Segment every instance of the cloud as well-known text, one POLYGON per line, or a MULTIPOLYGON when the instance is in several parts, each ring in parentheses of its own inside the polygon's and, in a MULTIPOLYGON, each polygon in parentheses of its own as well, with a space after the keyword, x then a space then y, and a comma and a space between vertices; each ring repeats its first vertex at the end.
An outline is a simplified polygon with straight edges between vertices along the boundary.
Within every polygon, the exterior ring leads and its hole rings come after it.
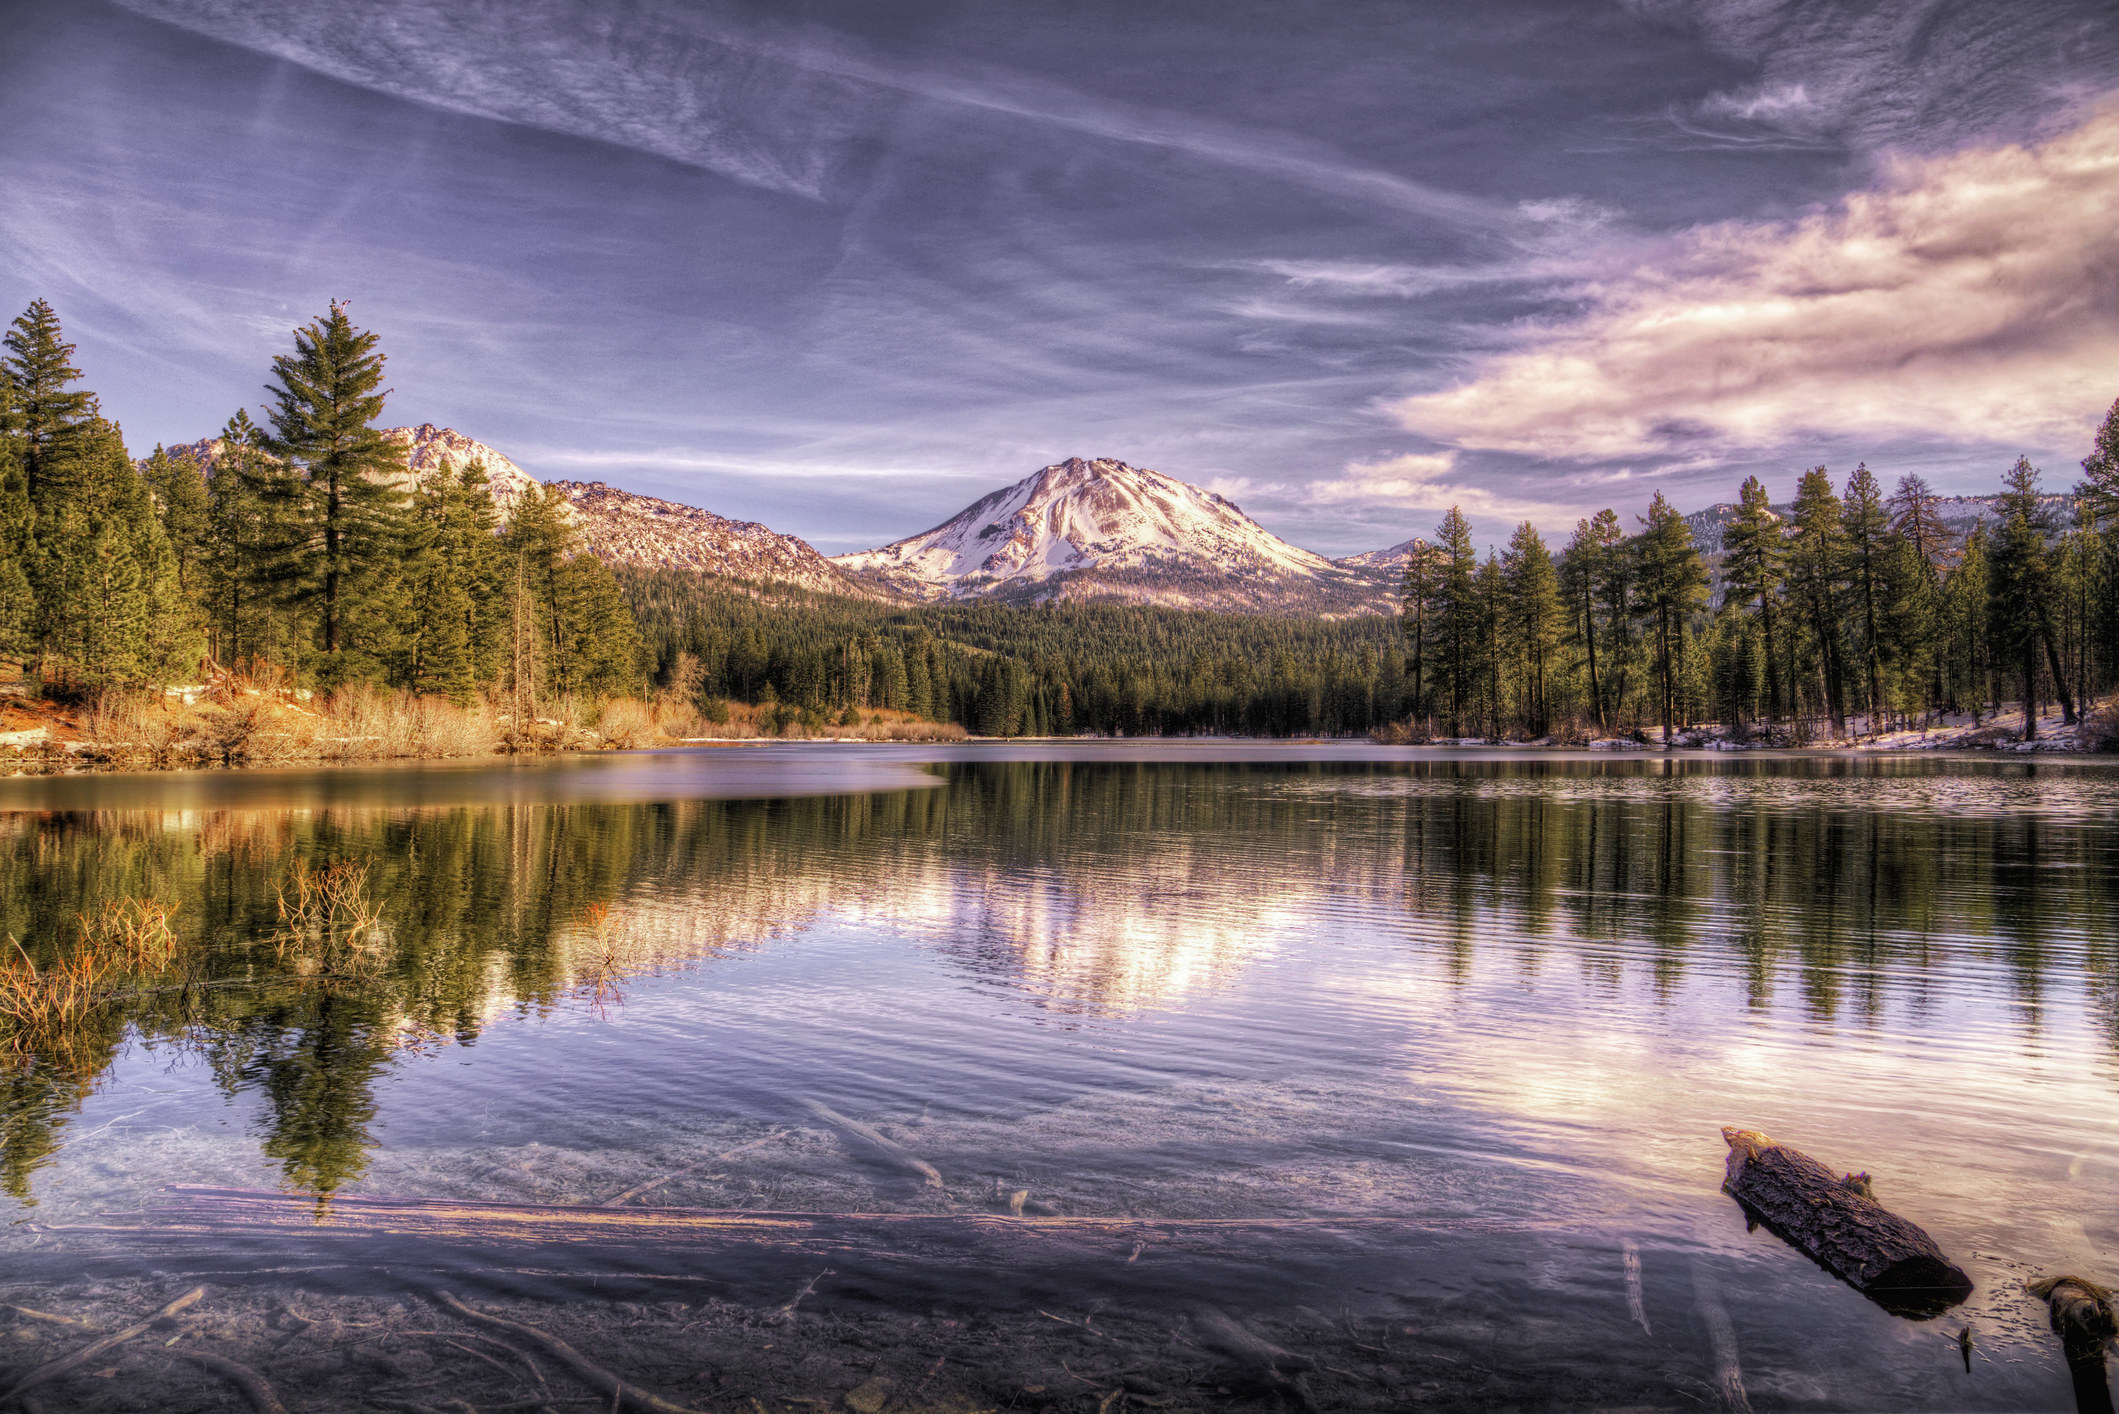
POLYGON ((1702 111, 1751 121, 1776 119, 1811 110, 1816 106, 1805 85, 1799 82, 1782 82, 1757 86, 1745 91, 1715 93, 1701 103, 1702 111))
POLYGON ((1102 142, 1152 149, 1286 183, 1348 208, 1416 214, 1468 228, 1500 230, 1523 219, 1505 204, 1464 195, 1350 159, 1327 143, 1092 94, 1013 67, 960 62, 952 68, 894 60, 820 26, 739 18, 730 5, 656 2, 614 6, 594 0, 523 0, 509 5, 443 6, 428 0, 368 0, 348 5, 286 0, 116 0, 135 13, 291 62, 357 86, 452 111, 626 146, 784 194, 840 202, 896 129, 909 124, 908 102, 952 110, 963 132, 991 142, 994 114, 1102 142))
POLYGON ((1499 489, 1470 483, 1459 474, 1457 452, 1447 451, 1404 454, 1373 461, 1351 461, 1338 476, 1300 483, 1225 477, 1211 480, 1208 487, 1226 496, 1281 506, 1373 512, 1415 510, 1440 514, 1453 506, 1486 525, 1529 520, 1547 528, 1571 524, 1578 512, 1568 507, 1509 494, 1499 489))
POLYGON ((2079 441, 2119 387, 2119 105, 2107 105, 2044 144, 1968 148, 1942 157, 1890 159, 1877 186, 1793 221, 1695 227, 1579 290, 1586 313, 1526 332, 1519 347, 1488 360, 1462 385, 1400 401, 1393 409, 1404 426, 1447 444, 1572 459, 1603 459, 1713 447, 1769 449, 1807 433, 2053 447, 2079 441))
POLYGON ((1931 153, 2000 132, 2020 137, 2069 107, 2083 82, 2104 84, 2119 59, 2119 28, 2064 0, 2013 0, 2008 5, 1860 0, 1621 0, 1627 9, 1692 33, 1716 50, 1757 68, 1759 80, 1665 115, 1687 137, 1733 147, 1840 145, 1861 153, 1907 147, 1931 153))

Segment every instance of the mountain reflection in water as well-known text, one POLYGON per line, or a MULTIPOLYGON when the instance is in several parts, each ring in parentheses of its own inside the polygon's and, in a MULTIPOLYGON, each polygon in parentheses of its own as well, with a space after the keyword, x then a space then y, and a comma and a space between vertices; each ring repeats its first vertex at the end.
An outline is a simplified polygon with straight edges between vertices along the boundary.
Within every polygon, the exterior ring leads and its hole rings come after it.
POLYGON ((16 1037, 0 1054, 0 1177, 19 1200, 62 1143, 69 1117, 128 1044, 198 1061, 226 1094, 260 1098, 263 1148, 292 1189, 326 1194, 360 1177, 374 1143, 379 1078, 503 1021, 573 1005, 618 1006, 630 981, 763 947, 824 920, 897 931, 1055 1018, 1123 1017, 1218 989, 1290 941, 1329 949, 1340 927, 1381 922, 1462 978, 1483 950, 1511 955, 1527 973, 1558 953, 1598 986, 1644 971, 1666 997, 1690 969, 1711 962, 1762 1008, 1788 987, 1815 1021, 1875 1020, 1894 996, 1916 1011, 1939 1009, 1967 966, 2000 968, 2017 1028, 2034 1034, 2049 987, 2081 988, 2109 1049, 2119 1044, 2119 888, 2109 773, 2090 767, 1845 763, 1494 762, 1213 764, 1064 761, 952 762, 943 787, 787 798, 387 806, 368 801, 273 809, 89 810, 10 815, 0 866, 0 926, 41 969, 63 960, 80 925, 112 900, 148 897, 174 904, 180 947, 171 966, 122 990, 59 1037, 16 1037), (361 860, 383 938, 359 967, 300 966, 273 943, 290 869, 361 860))

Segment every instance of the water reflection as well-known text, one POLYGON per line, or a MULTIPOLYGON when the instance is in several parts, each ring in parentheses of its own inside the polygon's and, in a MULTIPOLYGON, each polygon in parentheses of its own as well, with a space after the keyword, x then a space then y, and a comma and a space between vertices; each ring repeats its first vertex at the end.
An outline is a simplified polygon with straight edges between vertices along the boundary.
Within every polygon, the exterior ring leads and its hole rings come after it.
POLYGON ((1052 1017, 1111 1019, 1182 1005, 1292 945, 1329 948, 1345 928, 1390 929, 1464 979, 1481 951, 1514 952, 1528 971, 1562 957, 1598 986, 1644 976, 1666 998, 1691 974, 1726 976, 1757 1009, 1793 1003, 1818 1022, 1874 1024, 1891 1002, 1922 1015, 1949 992, 1998 971, 2026 1034, 2038 1028, 2048 990, 2063 983, 2092 997, 2107 1041, 2119 1048, 2119 885, 2108 770, 1935 763, 1348 762, 1266 765, 1020 761, 949 764, 944 787, 787 798, 532 802, 518 773, 504 805, 315 804, 299 808, 69 811, 8 815, 0 851, 0 928, 46 973, 80 949, 81 920, 117 899, 174 903, 179 946, 168 965, 112 988, 59 1034, 14 1026, 0 1052, 0 1180, 21 1200, 62 1141, 68 1118, 129 1043, 201 1061, 225 1093, 262 1100, 261 1143, 291 1188, 326 1195, 358 1179, 376 1142, 378 1081, 394 1067, 511 1017, 609 1001, 642 974, 699 967, 827 920, 906 932, 951 966, 1052 1017), (290 871, 365 862, 367 900, 387 927, 358 960, 287 951, 283 902, 290 871))

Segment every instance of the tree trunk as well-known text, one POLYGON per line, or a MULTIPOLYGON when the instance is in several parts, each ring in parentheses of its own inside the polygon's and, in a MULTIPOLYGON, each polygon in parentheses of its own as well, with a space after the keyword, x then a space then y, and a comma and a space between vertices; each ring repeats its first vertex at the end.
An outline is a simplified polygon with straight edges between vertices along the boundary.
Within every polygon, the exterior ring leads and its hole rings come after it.
POLYGON ((1748 1214, 1825 1268, 1895 1314, 1926 1318, 1961 1303, 1972 1291, 1971 1281, 1920 1227, 1886 1210, 1869 1196, 1867 1175, 1840 1177, 1812 1158, 1754 1131, 1725 1128, 1722 1133, 1730 1148, 1724 1188, 1748 1214))
POLYGON ((2068 725, 2076 725, 2078 718, 2074 699, 2067 685, 2067 676, 2063 669, 2050 623, 2041 623, 2041 632, 2048 664, 2055 689, 2063 708, 2063 722, 2068 725))

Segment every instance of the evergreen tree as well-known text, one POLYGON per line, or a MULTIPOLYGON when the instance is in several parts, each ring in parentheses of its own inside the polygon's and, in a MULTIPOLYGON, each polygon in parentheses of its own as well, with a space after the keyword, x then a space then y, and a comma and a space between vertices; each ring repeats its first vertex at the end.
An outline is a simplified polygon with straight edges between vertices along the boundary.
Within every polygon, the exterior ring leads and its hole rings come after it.
POLYGON ((1842 505, 1843 538, 1846 549, 1846 576, 1864 673, 1870 732, 1882 731, 1883 693, 1883 635, 1888 584, 1885 541, 1889 525, 1879 485, 1863 461, 1849 477, 1842 505))
POLYGON ((1445 558, 1435 545, 1416 539, 1409 554, 1401 589, 1401 622, 1410 648, 1409 667, 1412 677, 1412 716, 1428 722, 1432 717, 1428 696, 1428 654, 1432 639, 1432 631, 1442 600, 1445 558))
POLYGON ((1557 577, 1551 556, 1535 527, 1527 520, 1516 529, 1504 557, 1508 622, 1512 646, 1520 657, 1525 677, 1525 716, 1532 735, 1543 736, 1550 730, 1551 716, 1548 693, 1550 658, 1559 635, 1562 616, 1557 577))
POLYGON ((13 322, 0 344, 8 351, 0 363, 11 392, 26 493, 33 511, 40 511, 68 469, 78 470, 83 462, 83 450, 76 445, 99 419, 95 395, 69 386, 82 378, 81 371, 71 364, 75 346, 64 342, 59 321, 50 304, 40 298, 13 322))
POLYGON ((1951 557, 1954 538, 1939 514, 1939 498, 1920 474, 1902 476, 1889 502, 1891 533, 1899 544, 1904 567, 1897 576, 1901 585, 1897 634, 1910 655, 1924 659, 1928 666, 1930 705, 1939 708, 1948 700, 1940 643, 1945 616, 1942 594, 1943 575, 1951 557))
POLYGON ((1661 726, 1665 747, 1671 745, 1678 700, 1677 688, 1687 617, 1705 601, 1706 574, 1686 521, 1658 490, 1653 497, 1638 544, 1639 588, 1638 611, 1653 624, 1661 726))
POLYGON ((1452 506, 1436 530, 1436 548, 1440 560, 1434 618, 1440 690, 1446 701, 1452 737, 1462 737, 1463 720, 1476 704, 1478 661, 1483 610, 1476 584, 1477 563, 1469 523, 1457 507, 1452 506))
POLYGON ((1788 559, 1790 591, 1801 606, 1811 637, 1811 659, 1821 698, 1838 737, 1847 735, 1841 614, 1844 604, 1844 574, 1847 555, 1842 508, 1825 467, 1819 466, 1803 475, 1793 507, 1788 559))
POLYGON ((494 533, 497 517, 483 465, 473 464, 454 474, 441 470, 424 477, 414 495, 403 575, 408 587, 406 623, 399 639, 398 681, 416 691, 438 693, 463 706, 474 698, 477 684, 497 676, 505 629, 505 597, 498 573, 502 554, 494 533))
POLYGON ((2119 401, 2116 401, 2095 436, 2091 453, 2082 463, 2085 479, 2076 492, 2089 505, 2095 524, 2101 527, 2108 525, 2119 526, 2119 401))
POLYGON ((1724 535, 1725 557, 1723 567, 1727 600, 1756 609, 1758 633, 1755 638, 1763 668, 1766 715, 1775 719, 1781 712, 1781 676, 1776 653, 1775 612, 1784 584, 1784 530, 1779 517, 1771 510, 1769 496, 1757 476, 1748 476, 1740 488, 1738 514, 1724 535))
POLYGON ((1604 685, 1599 674, 1597 613, 1602 600, 1601 591, 1609 577, 1609 565, 1623 536, 1615 512, 1607 509, 1595 517, 1580 520, 1561 561, 1560 576, 1573 634, 1583 646, 1591 713, 1599 733, 1608 730, 1604 685))
POLYGON ((28 573, 34 554, 33 527, 22 460, 20 426, 12 380, 0 367, 0 657, 25 665, 35 653, 36 604, 28 573))
POLYGON ((394 483, 405 471, 403 458, 375 425, 384 408, 384 356, 377 351, 378 336, 353 327, 341 303, 332 302, 328 314, 294 331, 295 353, 275 356, 268 452, 300 473, 298 502, 280 522, 289 534, 278 546, 274 574, 284 599, 315 618, 319 649, 318 678, 328 686, 375 676, 387 644, 382 641, 391 608, 385 598, 402 551, 404 494, 394 483))
POLYGON ((273 658, 293 676, 304 663, 275 610, 277 547, 294 538, 279 521, 301 516, 300 476, 266 453, 263 433, 240 408, 224 427, 216 451, 214 473, 207 489, 204 583, 210 650, 217 661, 234 671, 248 671, 273 658))
POLYGON ((1989 630, 1997 650, 2019 674, 2025 715, 2025 740, 2035 739, 2038 702, 2037 681, 2039 650, 2043 647, 2054 692, 2062 701, 2064 721, 2073 723, 2077 717, 2052 627, 2053 574, 2047 545, 2054 530, 2042 505, 2038 487, 2040 472, 2021 456, 2004 478, 2004 492, 2000 500, 2000 523, 1994 542, 1989 593, 1989 630))
POLYGON ((173 458, 158 444, 142 469, 174 560, 178 590, 194 604, 203 598, 205 567, 210 541, 208 490, 198 463, 189 456, 173 458))

